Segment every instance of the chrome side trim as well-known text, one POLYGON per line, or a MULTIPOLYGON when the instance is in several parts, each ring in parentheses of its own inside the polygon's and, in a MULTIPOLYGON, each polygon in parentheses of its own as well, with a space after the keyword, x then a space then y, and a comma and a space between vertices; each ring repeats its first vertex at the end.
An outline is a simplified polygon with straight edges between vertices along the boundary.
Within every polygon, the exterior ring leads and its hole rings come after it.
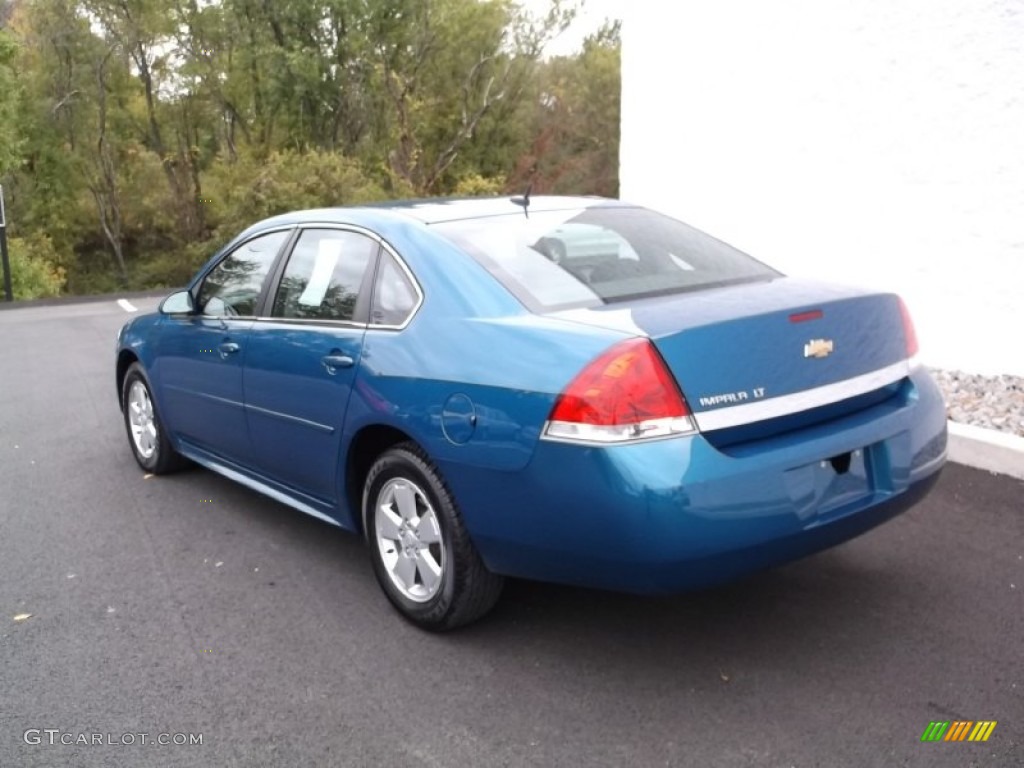
POLYGON ((343 527, 337 521, 316 509, 270 486, 211 460, 192 451, 186 449, 181 452, 192 460, 210 470, 252 489, 277 501, 337 527, 343 527))
MULTIPOLYGON (((360 226, 336 222, 296 222, 291 224, 276 226, 256 233, 236 245, 232 252, 254 238, 277 231, 288 229, 332 229, 351 232, 367 236, 391 255, 412 284, 417 296, 416 303, 401 325, 378 325, 348 321, 316 319, 283 318, 271 316, 247 316, 235 315, 229 316, 195 315, 207 319, 252 320, 256 322, 272 322, 293 323, 305 325, 345 327, 369 330, 401 331, 411 323, 424 301, 424 294, 422 288, 405 261, 391 244, 375 231, 360 226)), ((197 282, 201 283, 206 277, 223 259, 219 259, 197 282)))
POLYGON ((215 402, 244 410, 245 406, 241 401, 237 401, 211 394, 194 390, 188 389, 174 385, 164 384, 163 388, 191 396, 215 402))
POLYGON ((694 412, 693 416, 700 430, 706 432, 753 423, 795 413, 860 395, 896 382, 907 376, 911 370, 910 361, 904 360, 877 370, 835 383, 769 399, 707 411, 694 412))
POLYGON ((254 411, 263 415, 314 429, 314 430, 328 434, 333 434, 336 429, 332 426, 323 424, 296 416, 256 406, 247 403, 244 407, 248 411, 254 411))
POLYGON ((325 319, 326 318, 290 318, 266 316, 258 316, 251 319, 256 323, 322 327, 332 329, 337 328, 341 329, 364 330, 368 327, 366 323, 360 323, 352 321, 325 319))
MULTIPOLYGON (((397 325, 354 324, 366 330, 379 330, 400 331, 407 327, 415 317, 424 301, 424 294, 422 288, 405 261, 391 244, 379 234, 374 231, 361 226, 336 222, 302 222, 294 225, 301 230, 308 229, 333 229, 352 232, 364 235, 375 241, 394 258, 399 267, 406 275, 413 286, 417 296, 417 302, 401 324, 397 325)), ((260 317, 256 320, 280 320, 280 318, 266 317, 260 317)))
MULTIPOLYGON (((213 270, 222 263, 225 259, 247 243, 257 238, 277 232, 286 231, 292 231, 296 228, 297 224, 281 224, 253 233, 244 239, 237 242, 230 241, 221 248, 214 256, 220 254, 220 258, 208 266, 206 270, 195 276, 185 289, 191 294, 193 286, 198 289, 213 270)), ((253 320, 256 316, 240 315, 210 315, 200 312, 190 316, 212 320, 223 320, 227 318, 234 320, 253 320)), ((280 249, 289 242, 288 237, 275 255, 275 263, 280 253, 280 249)), ((194 296, 193 301, 197 300, 198 296, 194 296)))
POLYGON ((367 330, 383 330, 400 331, 407 327, 418 312, 424 301, 424 294, 419 283, 404 260, 388 242, 382 239, 380 241, 382 248, 392 256, 399 267, 405 274, 414 288, 417 295, 417 302, 400 325, 371 324, 367 324, 367 330))

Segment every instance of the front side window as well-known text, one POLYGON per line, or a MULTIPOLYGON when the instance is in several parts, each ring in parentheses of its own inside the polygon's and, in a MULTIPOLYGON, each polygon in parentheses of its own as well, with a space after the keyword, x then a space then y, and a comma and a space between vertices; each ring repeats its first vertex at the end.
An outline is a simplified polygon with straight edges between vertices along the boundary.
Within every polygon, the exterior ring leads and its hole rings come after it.
POLYGON ((543 211, 444 222, 434 225, 437 231, 467 251, 532 311, 543 312, 572 307, 590 307, 656 295, 673 294, 778 277, 778 273, 736 249, 681 222, 646 209, 610 206, 595 206, 590 208, 556 211, 543 211))
POLYGON ((307 229, 302 232, 289 259, 277 291, 272 316, 282 318, 345 321, 351 321, 357 317, 357 306, 361 296, 369 296, 364 284, 379 247, 378 243, 365 235, 347 231, 327 229, 307 229))
POLYGON ((254 316, 256 309, 256 304, 267 276, 278 252, 291 233, 286 230, 269 233, 251 239, 234 250, 209 272, 199 290, 197 302, 199 313, 210 316, 254 316))

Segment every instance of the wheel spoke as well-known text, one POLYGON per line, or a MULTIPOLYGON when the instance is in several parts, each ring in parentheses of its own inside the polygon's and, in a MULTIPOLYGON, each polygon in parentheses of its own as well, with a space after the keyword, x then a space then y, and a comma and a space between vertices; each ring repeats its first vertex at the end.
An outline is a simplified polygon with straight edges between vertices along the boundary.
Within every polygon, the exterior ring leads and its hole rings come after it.
POLYGON ((393 569, 393 573, 402 585, 408 590, 414 587, 416 566, 413 560, 408 557, 403 553, 399 553, 397 560, 393 569))
POLYGON ((403 519, 410 522, 416 520, 417 516, 416 501, 415 491, 406 483, 394 486, 394 497, 397 503, 399 513, 403 519))
POLYGON ((400 538, 399 529, 401 523, 401 519, 393 510, 391 504, 382 504, 379 508, 377 518, 377 526, 378 536, 389 541, 396 541, 400 538))
POLYGON ((435 512, 432 509, 428 508, 420 519, 416 531, 417 538, 422 542, 428 544, 439 543, 441 540, 439 527, 435 512))
POLYGON ((424 549, 416 563, 418 573, 424 588, 429 592, 433 592, 440 581, 441 577, 441 567, 434 559, 429 550, 424 549))

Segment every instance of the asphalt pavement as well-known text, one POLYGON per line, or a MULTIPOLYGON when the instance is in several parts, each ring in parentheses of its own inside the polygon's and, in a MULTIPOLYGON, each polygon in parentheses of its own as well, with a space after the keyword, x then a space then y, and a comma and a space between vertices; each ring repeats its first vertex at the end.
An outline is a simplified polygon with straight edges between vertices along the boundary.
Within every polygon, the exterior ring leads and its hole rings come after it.
MULTIPOLYGON (((839 548, 724 588, 668 598, 644 598, 513 581, 495 612, 480 624, 449 635, 428 635, 403 622, 382 597, 361 540, 201 469, 147 480, 132 459, 118 409, 113 378, 114 333, 129 314, 112 299, 0 311, 0 766, 648 766, 1006 766, 1024 766, 1024 482, 950 464, 932 496, 908 514, 839 548), (987 743, 920 742, 929 721, 998 721, 987 743)), ((140 309, 154 308, 156 299, 138 299, 140 309)))

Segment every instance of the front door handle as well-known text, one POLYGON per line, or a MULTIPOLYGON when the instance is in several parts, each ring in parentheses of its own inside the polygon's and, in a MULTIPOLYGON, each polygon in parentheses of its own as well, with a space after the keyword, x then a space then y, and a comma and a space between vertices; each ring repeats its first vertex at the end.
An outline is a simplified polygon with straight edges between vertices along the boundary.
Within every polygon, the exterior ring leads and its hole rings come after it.
POLYGON ((222 358, 225 359, 230 355, 238 352, 240 348, 240 344, 233 342, 226 342, 219 345, 218 349, 222 358))
POLYGON ((355 361, 352 357, 340 354, 330 354, 321 358, 321 362, 325 367, 329 375, 334 375, 338 368, 348 368, 353 366, 355 361))

